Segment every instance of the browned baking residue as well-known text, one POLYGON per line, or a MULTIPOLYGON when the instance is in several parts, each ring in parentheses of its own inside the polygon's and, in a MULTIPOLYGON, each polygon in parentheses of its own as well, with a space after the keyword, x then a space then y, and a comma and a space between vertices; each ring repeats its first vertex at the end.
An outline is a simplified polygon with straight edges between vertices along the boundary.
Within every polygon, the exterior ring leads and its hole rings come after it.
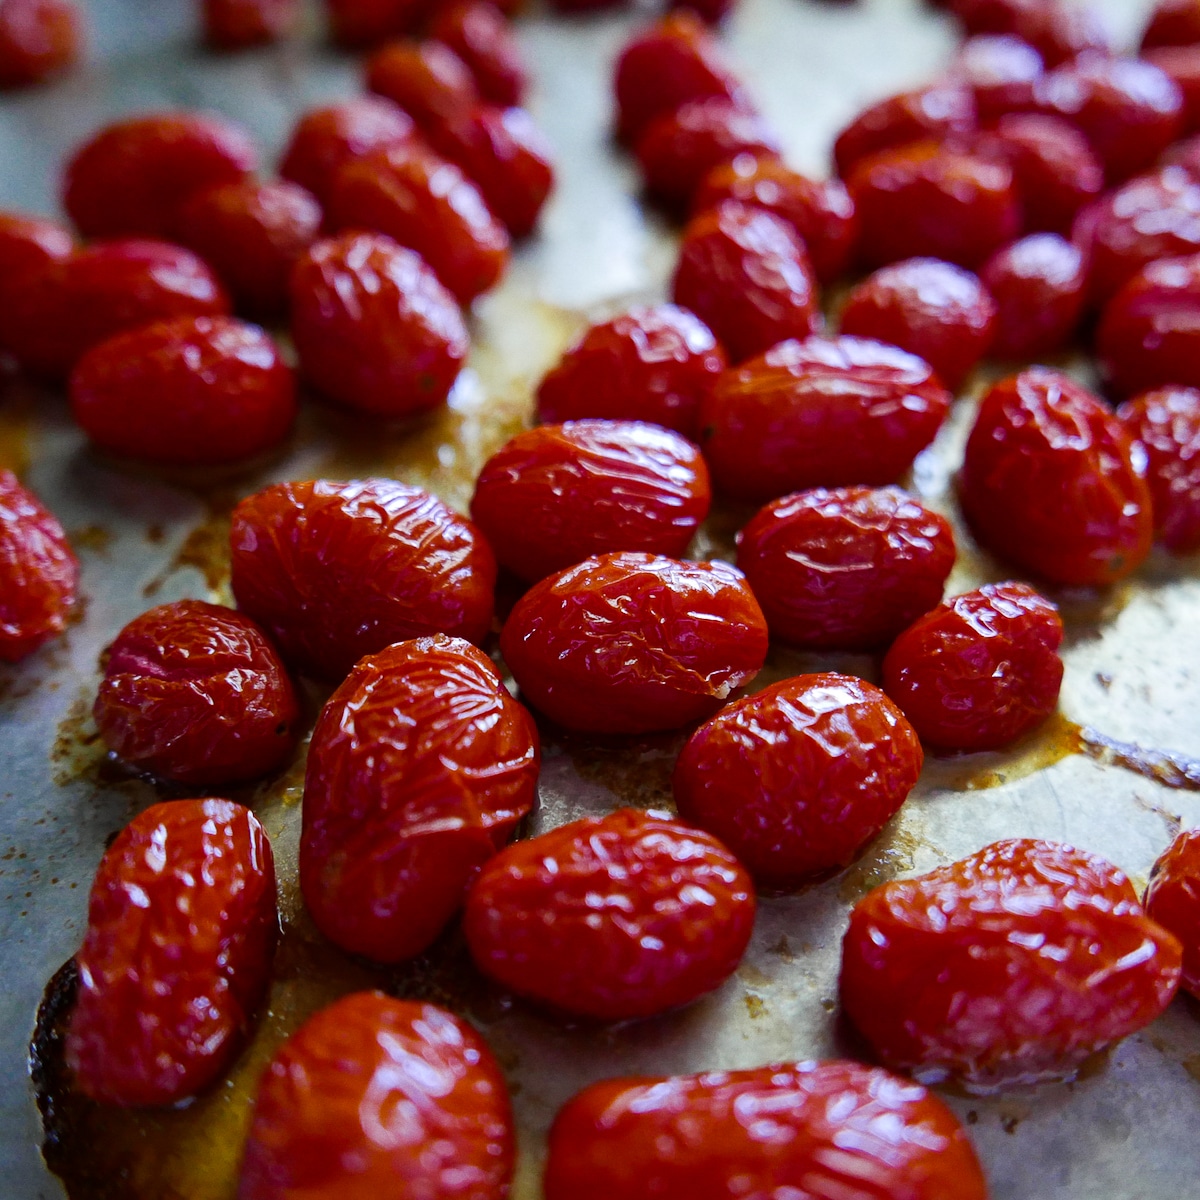
POLYGON ((66 715, 58 725, 50 753, 53 782, 62 787, 74 780, 94 775, 107 753, 92 718, 90 696, 80 696, 72 702, 66 715))
POLYGON ((899 826, 897 817, 885 830, 878 840, 870 845, 864 854, 844 875, 838 889, 839 898, 845 903, 853 904, 875 888, 915 868, 917 850, 928 844, 915 834, 899 826))
POLYGON ((69 535, 69 541, 75 551, 86 550, 102 555, 106 553, 113 539, 111 531, 101 526, 93 524, 71 531, 69 535))
POLYGON ((0 468, 10 470, 21 478, 30 463, 31 449, 32 416, 35 407, 33 394, 28 386, 14 379, 0 386, 0 468))
POLYGON ((1200 1083, 1200 1055, 1194 1055, 1184 1059, 1181 1064, 1184 1069, 1190 1077, 1198 1083, 1200 1083))
POLYGON ((1200 792, 1200 759, 1173 752, 1141 747, 1137 744, 1118 741, 1090 727, 1083 727, 1079 732, 1080 751, 1102 764, 1117 766, 1146 777, 1166 787, 1200 792))

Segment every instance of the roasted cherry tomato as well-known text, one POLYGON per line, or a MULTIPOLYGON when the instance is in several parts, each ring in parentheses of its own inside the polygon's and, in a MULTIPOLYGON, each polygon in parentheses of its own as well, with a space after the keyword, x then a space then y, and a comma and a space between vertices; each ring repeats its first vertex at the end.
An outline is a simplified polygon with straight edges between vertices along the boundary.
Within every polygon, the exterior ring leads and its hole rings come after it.
POLYGON ((1032 234, 998 251, 982 269, 981 279, 996 307, 992 348, 993 357, 1029 360, 1062 351, 1071 340, 1079 324, 1083 308, 1088 275, 1086 259, 1079 248, 1053 233, 1032 234))
POLYGON ((245 460, 281 444, 295 419, 296 401, 292 370, 282 361, 276 344, 261 328, 227 317, 183 317, 137 327, 100 343, 83 357, 70 375, 71 413, 95 446, 118 456, 162 465, 214 465, 245 460))
POLYGON ((1153 536, 1150 495, 1140 466, 1134 462, 1132 439, 1109 409, 1086 389, 1067 376, 1045 368, 1033 368, 997 383, 985 396, 967 444, 958 487, 963 510, 977 537, 988 549, 1037 576, 1058 584, 1092 586, 1111 583, 1133 572, 1148 554, 1153 536))
POLYGON ((1165 46, 1187 46, 1200 42, 1200 7, 1195 0, 1158 0, 1143 34, 1141 45, 1142 50, 1165 46))
POLYGON ((195 600, 183 600, 150 609, 125 626, 108 649, 102 679, 92 713, 106 746, 130 765, 169 781, 198 786, 223 785, 252 779, 283 766, 292 752, 298 735, 299 708, 292 684, 277 652, 254 622, 235 610, 195 600))
POLYGON ((681 817, 720 838, 747 868, 760 888, 776 891, 791 890, 829 876, 848 866, 898 811, 920 775, 923 757, 917 734, 896 705, 875 686, 849 675, 825 673, 789 678, 723 709, 693 734, 678 759, 673 778, 674 797, 681 817))
POLYGON ((238 1200, 365 1200, 393 1196, 447 1200, 505 1200, 515 1157, 511 1110, 502 1073, 483 1039, 466 1023, 434 1005, 394 999, 378 993, 356 993, 318 1012, 278 1050, 264 1073, 257 1095, 241 1170, 238 1200))
POLYGON ((1049 65, 1055 66, 1090 51, 1103 55, 1111 52, 1111 41, 1106 26, 1095 10, 1070 0, 953 0, 951 6, 968 34, 995 33, 1012 34, 1032 45, 1049 65))
POLYGON ((348 408, 384 416, 406 416, 437 407, 445 401, 470 347, 466 328, 454 298, 418 254, 379 234, 350 232, 315 244, 298 262, 291 279, 292 331, 303 374, 327 395, 348 408))
POLYGON ((1009 112, 1030 107, 1033 100, 1033 83, 1044 74, 1043 59, 1036 49, 1015 35, 983 34, 968 39, 959 49, 948 71, 950 79, 964 84, 971 89, 978 118, 985 121, 1009 112))
POLYGON ((701 445, 718 488, 734 496, 761 501, 809 487, 892 483, 910 466, 917 453, 932 441, 947 414, 951 398, 925 361, 894 347, 861 338, 842 337, 785 342, 738 368, 726 371, 700 409, 701 445))
POLYGON ((447 120, 468 113, 480 103, 480 96, 471 70, 452 49, 439 41, 406 39, 388 43, 375 52, 365 63, 365 82, 369 90, 397 104, 425 131, 447 120))
POLYGON ((821 326, 816 281, 803 244, 790 225, 772 213, 734 201, 723 201, 715 208, 692 219, 686 227, 672 284, 674 302, 694 311, 712 330, 734 362, 741 362, 789 338, 804 338, 821 326))
POLYGON ((1122 871, 1098 856, 1061 844, 1019 838, 996 843, 962 860, 913 879, 893 881, 875 889, 854 907, 843 945, 840 991, 844 1011, 885 1065, 929 1082, 952 1078, 970 1091, 982 1093, 1072 1076, 1086 1057, 1155 1020, 1171 1001, 1180 979, 1180 946, 1175 937, 1143 915, 1131 883, 1122 871))
POLYGON ((362 659, 324 707, 315 727, 307 762, 299 868, 304 900, 319 928, 342 949, 385 963, 401 962, 427 949, 454 915, 480 866, 498 851, 535 802, 540 758, 536 727, 527 711, 509 696, 490 660, 468 642, 439 635, 396 644, 362 659))
POLYGON ((544 1187, 546 1200, 657 1200, 666 1196, 703 1200, 723 1200, 741 1194, 756 1197, 851 1196, 863 1200, 988 1200, 987 1185, 967 1135, 950 1109, 923 1088, 879 1069, 845 1061, 775 1065, 749 1070, 686 1076, 606 1080, 581 1091, 559 1113, 550 1132, 544 1187))
POLYGON ((449 46, 469 67, 484 99, 500 107, 518 106, 524 102, 528 81, 520 47, 512 28, 496 6, 483 0, 460 0, 438 9, 430 28, 430 36, 449 46))
POLYGON ((639 552, 617 552, 590 558, 536 584, 515 606, 501 633, 501 651, 526 700, 567 728, 606 733, 640 733, 677 728, 710 715, 761 670, 767 651, 767 628, 759 606, 740 572, 723 562, 687 562, 639 552))
POLYGON ((0 89, 24 86, 37 83, 75 64, 80 55, 83 38, 82 22, 76 5, 69 0, 0 0, 0 89))
POLYGON ((488 540, 501 564, 525 580, 535 581, 589 557, 611 551, 634 550, 676 557, 683 555, 701 521, 707 516, 711 499, 708 472, 698 449, 678 434, 653 425, 625 421, 585 420, 536 428, 517 435, 488 460, 480 472, 471 504, 471 516, 488 540))
POLYGON ((1143 902, 1148 916, 1177 937, 1183 947, 1183 968, 1181 986, 1200 1000, 1200 829, 1182 831, 1155 863, 1143 902))
POLYGON ((66 1055, 77 1087, 91 1099, 122 1106, 168 1105, 186 1099, 221 1078, 246 1041, 268 989, 278 929, 275 876, 270 842, 257 818, 244 807, 221 799, 188 799, 155 804, 140 814, 118 836, 102 858, 89 897, 87 932, 77 958, 80 986, 66 1041, 66 1055))
POLYGON ((242 501, 232 513, 232 587, 239 606, 269 631, 286 657, 318 677, 342 679, 360 658, 396 642, 439 632, 480 642, 490 629, 496 568, 492 553, 474 526, 428 493, 396 481, 379 479, 346 482, 322 481, 276 484, 242 501))
POLYGON ((1181 133, 1192 134, 1200 130, 1200 51, 1195 44, 1183 46, 1169 46, 1150 50, 1142 55, 1143 59, 1162 70, 1179 88, 1183 99, 1183 118, 1181 133))
POLYGON ((0 211, 0 280, 10 279, 29 270, 65 260, 74 249, 74 240, 69 232, 56 222, 39 217, 8 211, 0 211))
POLYGON ((0 662, 16 662, 62 632, 76 596, 79 567, 60 523, 9 471, 0 469, 0 662))
POLYGON ((221 50, 234 50, 271 43, 291 33, 296 26, 299 15, 298 0, 203 0, 202 13, 205 40, 209 46, 221 50))
POLYGON ((502 986, 562 1013, 608 1021, 647 1017, 687 1004, 720 985, 734 971, 746 950, 753 927, 756 903, 750 877, 727 848, 710 835, 670 819, 666 814, 623 808, 605 817, 581 819, 507 848, 487 863, 467 896, 463 926, 471 953, 479 969, 502 986))
POLYGON ((738 563, 764 611, 772 636, 804 647, 861 650, 885 646, 915 619, 937 605, 955 559, 955 542, 948 522, 899 490, 850 487, 828 490, 822 488, 785 496, 765 506, 738 535, 738 563))
POLYGON ((323 0, 323 7, 327 16, 332 39, 341 46, 351 49, 368 49, 386 40, 412 33, 426 13, 426 6, 416 0, 323 0))

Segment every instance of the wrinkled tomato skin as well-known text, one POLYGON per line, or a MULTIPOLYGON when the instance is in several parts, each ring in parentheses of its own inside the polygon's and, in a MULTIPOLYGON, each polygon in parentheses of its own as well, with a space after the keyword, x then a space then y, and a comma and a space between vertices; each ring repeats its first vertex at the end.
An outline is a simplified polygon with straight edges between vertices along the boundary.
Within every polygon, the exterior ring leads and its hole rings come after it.
POLYGON ((538 582, 515 606, 501 633, 501 653, 527 701, 567 728, 602 733, 641 733, 677 728, 712 715, 736 689, 749 682, 761 669, 767 652, 767 627, 758 604, 740 572, 723 562, 699 563, 634 552, 618 552, 594 557, 538 582))
POLYGON ((953 535, 948 522, 896 488, 849 487, 830 490, 821 488, 782 497, 762 508, 739 534, 737 562, 764 611, 772 636, 801 647, 819 649, 870 650, 889 644, 908 624, 940 603, 945 582, 957 557, 953 535))
POLYGON ((0 469, 0 662, 17 662, 62 632, 75 601, 80 568, 60 523, 8 470, 0 469))
POLYGON ((748 870, 761 890, 790 891, 827 877, 848 866, 900 808, 920 774, 924 755, 916 734, 897 706, 875 686, 849 675, 825 673, 793 677, 726 707, 694 733, 679 756, 673 777, 673 794, 681 817, 719 838, 748 870))
POLYGON ((348 233, 315 244, 299 259, 291 278, 292 331, 302 374, 328 397, 349 409, 386 417, 407 417, 444 404, 469 350, 468 333, 455 299, 418 254, 379 234, 348 233))
POLYGON ((293 423, 297 406, 292 371, 282 360, 275 342, 261 328, 227 317, 187 317, 136 327, 97 345, 82 358, 70 376, 71 413, 96 447, 120 457, 162 465, 213 465, 243 461, 275 447, 285 439, 293 423))
POLYGON ((496 571, 494 555, 474 526, 431 495, 397 481, 379 479, 344 482, 318 481, 275 484, 243 500, 233 512, 231 535, 231 586, 239 607, 267 630, 286 658, 316 677, 341 680, 360 658, 400 641, 441 632, 479 643, 490 630, 496 571))
POLYGON ((483 0, 461 0, 439 9, 430 27, 430 36, 449 46, 466 64, 473 75, 484 100, 501 107, 511 107, 523 104, 528 87, 528 80, 519 44, 509 23, 494 5, 483 0))
POLYGON ((1058 653, 1064 630, 1056 607, 1023 583, 1000 583, 956 596, 919 618, 894 641, 883 662, 883 688, 910 720, 924 745, 944 750, 972 752, 1002 748, 1040 725, 1056 708, 1064 667, 1058 653))
POLYGON ((199 601, 184 600, 150 609, 125 626, 110 646, 92 715, 107 747, 127 763, 160 778, 187 785, 218 786, 254 779, 283 766, 291 754, 298 736, 299 707, 292 684, 276 650, 256 624, 240 612, 199 601))
POLYGON ((1141 395, 1121 405, 1116 414, 1132 435, 1144 448, 1148 462, 1147 477, 1152 496, 1156 531, 1163 544, 1174 553, 1186 554, 1200 551, 1200 391, 1190 388, 1168 387, 1141 395))
POLYGON ((1181 987, 1200 1000, 1200 829, 1182 831, 1154 864, 1143 902, 1147 915, 1176 937, 1183 947, 1183 967, 1181 987))
POLYGON ((910 466, 917 453, 933 440, 949 409, 951 397, 924 360, 881 342, 844 337, 784 342, 761 356, 723 374, 700 410, 701 446, 718 490, 742 499, 764 501, 806 488, 891 484, 910 466))
POLYGON ((1193 0, 1160 0, 1155 6, 1140 43, 1142 50, 1171 46, 1188 46, 1200 41, 1200 6, 1193 0))
POLYGON ((436 1197, 440 1200, 505 1200, 514 1163, 514 1131, 509 1099, 501 1071, 482 1037, 469 1024, 433 1005, 363 992, 344 997, 315 1014, 278 1050, 265 1071, 254 1106, 237 1195, 239 1200, 377 1200, 384 1196, 436 1197))
POLYGON ((68 0, 0 0, 0 90, 37 84, 73 66, 81 55, 84 39, 83 23, 76 5, 68 0))
POLYGON ((712 330, 733 362, 742 362, 789 338, 804 338, 817 331, 822 324, 816 281, 802 242, 788 224, 771 213, 732 201, 723 201, 718 207, 691 220, 685 229, 672 285, 672 300, 697 314, 712 330))
POLYGON ((297 0, 203 0, 202 13, 205 42, 216 50, 236 50, 271 43, 291 33, 296 27, 299 11, 297 0))
POLYGON ((275 874, 270 843, 258 819, 244 807, 221 799, 185 799, 156 804, 140 814, 121 832, 101 860, 89 898, 87 933, 76 957, 81 985, 66 1040, 66 1055, 77 1088, 94 1101, 125 1107, 169 1105, 190 1097, 221 1078, 249 1037, 268 989, 278 930, 275 874))
POLYGON ((737 968, 751 937, 756 906, 751 879, 732 853, 711 835, 673 820, 665 814, 624 808, 604 817, 579 820, 508 847, 486 864, 467 897, 463 927, 475 965, 494 982, 560 1013, 604 1021, 644 1018, 685 1005, 719 986, 737 968))
POLYGON ((962 860, 913 879, 894 881, 875 889, 854 907, 843 945, 840 990, 844 1012, 885 1066, 928 1082, 951 1079, 975 1094, 1072 1076, 1086 1057, 1154 1020, 1176 992, 1180 974, 1180 945, 1173 936, 1143 915, 1131 883, 1121 871, 1098 856, 1062 844, 1016 839, 993 844, 962 860))
POLYGON ((667 304, 650 307, 636 307, 608 321, 589 327, 568 347, 559 363, 544 377, 537 391, 537 419, 550 424, 588 418, 649 421, 695 439, 699 407, 728 363, 710 328, 688 310, 667 304))
POLYGON ((501 564, 524 580, 535 581, 597 554, 627 550, 682 557, 712 503, 707 469, 698 449, 678 434, 641 422, 585 420, 535 428, 517 435, 486 462, 479 475, 471 505, 471 517, 484 534, 501 564))
POLYGON ((451 48, 439 41, 424 39, 419 41, 410 39, 388 43, 375 52, 365 63, 365 83, 370 91, 395 103, 426 132, 441 123, 469 113, 481 100, 474 78, 467 66, 451 48))
POLYGON ((983 34, 967 39, 960 48, 948 72, 949 78, 969 87, 974 98, 976 113, 980 121, 986 121, 1007 113, 1030 106, 1033 99, 1033 83, 1045 73, 1041 55, 1025 41, 1010 34, 983 34))
POLYGON ((396 644, 361 660, 324 707, 315 728, 307 762, 299 866, 305 904, 321 931, 341 948, 383 963, 401 962, 427 949, 453 916, 481 865, 498 851, 535 802, 540 756, 536 727, 527 711, 509 696, 489 659, 467 641, 439 635, 396 644))
POLYGON ((1109 409, 1081 385, 1061 373, 1042 368, 1033 368, 995 384, 984 398, 968 441, 959 480, 959 500, 974 533, 989 550, 1044 580, 1070 586, 1104 586, 1133 573, 1148 554, 1152 539, 1151 499, 1143 474, 1134 457, 1132 439, 1109 409))
POLYGON ((772 1065, 756 1069, 685 1076, 603 1080, 577 1094, 560 1111, 550 1131, 544 1186, 546 1200, 655 1200, 666 1196, 703 1200, 726 1200, 744 1188, 749 1196, 851 1195, 862 1200, 988 1200, 987 1184, 968 1137, 951 1110, 923 1087, 879 1069, 845 1061, 772 1065))

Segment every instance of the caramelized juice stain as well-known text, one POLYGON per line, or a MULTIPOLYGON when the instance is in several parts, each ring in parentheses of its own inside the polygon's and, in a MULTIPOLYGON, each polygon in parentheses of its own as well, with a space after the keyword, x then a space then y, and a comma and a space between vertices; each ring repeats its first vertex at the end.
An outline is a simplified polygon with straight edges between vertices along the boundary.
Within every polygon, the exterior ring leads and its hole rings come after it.
POLYGON ((30 463, 33 417, 36 407, 34 394, 29 386, 18 380, 12 380, 0 385, 0 468, 9 470, 22 478, 30 463))
POLYGON ((838 897, 846 904, 853 904, 877 887, 915 869, 918 851, 931 845, 913 832, 902 827, 898 816, 885 829, 878 839, 871 843, 864 854, 850 867, 839 883, 838 897))
POLYGON ((922 778, 936 788, 957 791, 983 790, 1005 785, 1027 777, 1083 750, 1080 727, 1056 711, 1035 730, 1006 750, 955 755, 927 752, 922 778))
POLYGON ((1186 1073, 1196 1082, 1200 1084, 1200 1055, 1194 1055, 1184 1059, 1181 1064, 1186 1073))
POLYGON ((222 488, 204 493, 200 496, 207 509, 205 517, 189 531, 179 548, 163 570, 143 586, 143 594, 148 600, 156 596, 168 579, 184 567, 194 568, 203 577, 208 593, 206 599, 213 603, 232 605, 233 601, 229 585, 230 569, 229 543, 232 511, 243 495, 242 491, 222 488))
POLYGON ((1200 791, 1200 759, 1178 753, 1148 748, 1114 739, 1089 726, 1079 730, 1080 750, 1103 765, 1117 766, 1150 779, 1166 787, 1183 790, 1200 791))

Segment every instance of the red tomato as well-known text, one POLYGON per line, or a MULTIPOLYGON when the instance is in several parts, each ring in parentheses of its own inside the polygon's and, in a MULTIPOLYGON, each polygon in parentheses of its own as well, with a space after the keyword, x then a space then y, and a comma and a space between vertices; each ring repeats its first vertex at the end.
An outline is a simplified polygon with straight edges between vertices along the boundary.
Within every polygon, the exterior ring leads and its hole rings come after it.
POLYGON ((133 767, 173 782, 207 787, 246 781, 283 767, 295 747, 300 713, 293 686, 276 651, 256 624, 240 612, 199 601, 183 600, 150 609, 125 626, 108 649, 102 679, 92 713, 106 746, 133 767))
POLYGON ((728 363, 708 326, 688 311, 670 304, 651 307, 636 307, 608 321, 588 328, 572 343, 557 366, 544 377, 537 391, 537 418, 552 423, 588 417, 648 421, 692 437, 696 436, 698 407, 728 363))
POLYGON ((91 1099, 120 1106, 170 1105, 192 1096, 223 1076, 249 1035, 268 989, 278 928, 275 875, 270 843, 258 819, 242 806, 220 799, 188 799, 156 804, 140 814, 119 834, 101 861, 89 896, 87 933, 76 957, 81 985, 66 1040, 66 1056, 78 1088, 91 1099))
POLYGON ((1071 60, 1088 51, 1096 52, 1101 56, 1111 53, 1111 39, 1105 24, 1096 10, 1070 0, 953 0, 951 6, 968 34, 995 33, 1012 34, 1033 45, 1050 67, 1071 60))
POLYGON ((700 522, 707 516, 711 499, 707 468, 697 448, 678 434, 652 425, 625 421, 585 420, 536 428, 517 435, 487 461, 479 475, 471 505, 471 515, 495 551, 500 564, 526 580, 535 581, 589 557, 611 551, 634 550, 677 557, 685 552, 700 522))
POLYGON ((430 36, 448 45, 469 67, 484 99, 500 107, 518 106, 524 102, 528 79, 520 47, 512 28, 498 8, 485 0, 461 0, 438 9, 430 28, 430 36))
POLYGON ((496 569, 494 557, 475 527, 428 493, 396 481, 379 479, 346 482, 316 481, 272 485, 242 501, 232 513, 232 589, 240 608, 268 630, 286 657, 315 676, 341 680, 365 654, 375 653, 395 642, 440 632, 479 642, 490 630, 496 569))
POLYGON ((0 468, 0 662, 17 662, 62 632, 76 596, 79 567, 60 523, 9 471, 0 468))
POLYGON ((385 963, 401 962, 427 949, 453 916, 480 867, 499 850, 535 802, 540 759, 537 730, 527 711, 509 696, 490 660, 468 642, 439 635, 396 644, 361 660, 323 708, 313 733, 306 773, 299 869, 305 903, 321 931, 342 949, 385 963))
POLYGON ((1087 278, 1087 263, 1081 250, 1054 233, 1031 234, 997 252, 982 269, 981 279, 996 307, 992 351, 993 357, 1032 360, 1062 351, 1073 338, 1082 314, 1087 278))
POLYGON ((289 34, 295 29, 299 15, 298 0, 203 0, 202 11, 205 39, 209 46, 221 50, 234 50, 273 42, 289 34))
POLYGON ((428 6, 421 0, 322 0, 329 24, 332 40, 347 49, 368 49, 384 41, 413 32, 425 16, 428 6))
POLYGON ((844 1061, 774 1065, 751 1070, 687 1076, 605 1080, 580 1092, 560 1111, 551 1130, 544 1182, 545 1200, 657 1200, 666 1196, 703 1200, 724 1200, 739 1193, 754 1197, 849 1196, 865 1200, 988 1200, 987 1185, 969 1140, 952 1111, 923 1088, 879 1069, 844 1061))
POLYGON ((1166 929, 1180 941, 1183 949, 1183 969, 1181 986, 1200 1000, 1200 829, 1181 832, 1154 864, 1144 900, 1147 915, 1166 929))
POLYGON ((479 104, 480 98, 474 78, 466 64, 452 49, 439 41, 406 39, 385 44, 366 60, 365 79, 367 89, 397 104, 425 131, 457 116, 466 114, 479 104))
POLYGON ((644 1018, 685 1005, 719 986, 737 967, 750 940, 756 907, 751 879, 728 849, 708 834, 670 819, 666 814, 623 808, 607 816, 579 820, 510 846, 487 863, 467 896, 463 928, 478 969, 502 986, 561 1013, 607 1021, 644 1018))
POLYGON ((183 317, 136 327, 97 345, 82 358, 70 376, 71 413, 95 446, 120 457, 164 465, 210 465, 239 462, 278 446, 286 437, 297 413, 293 371, 281 360, 276 343, 260 328, 228 317, 183 317))
POLYGON ((0 211, 0 280, 8 280, 26 271, 67 259, 74 248, 74 240, 69 232, 58 223, 38 217, 10 211, 0 211))
POLYGON ((24 86, 41 82, 51 76, 74 65, 82 52, 83 28, 78 8, 69 0, 0 0, 0 89, 24 86))
POLYGON ((447 397, 469 349, 468 334, 456 302, 419 255, 378 234, 350 233, 317 243, 299 259, 291 278, 292 331, 302 372, 321 391, 347 408, 383 416, 406 416, 440 406, 447 397))
POLYGON ((567 728, 604 733, 640 733, 676 728, 708 717, 761 669, 767 652, 767 627, 759 607, 741 573, 723 562, 687 562, 643 553, 623 552, 596 556, 537 583, 515 606, 501 634, 501 651, 526 700, 567 728))
POLYGON ((723 21, 736 5, 737 0, 668 0, 667 8, 672 11, 686 11, 698 16, 708 24, 713 25, 718 24, 723 21))
POLYGON ((917 453, 932 441, 948 412, 951 398, 926 362, 899 349, 866 339, 842 337, 785 342, 738 368, 725 372, 700 410, 701 446, 718 488, 736 497, 761 501, 810 487, 892 483, 910 466, 917 453))
POLYGON ((1169 46, 1149 50, 1142 55, 1143 59, 1162 70, 1179 87, 1183 100, 1183 122, 1181 133, 1192 134, 1200 130, 1200 49, 1195 45, 1169 46))
POLYGON ((969 86, 974 99, 976 112, 980 120, 988 120, 1012 111, 1030 107, 1033 99, 1033 82, 1044 74, 1043 60, 1039 52, 1022 39, 1010 34, 984 34, 969 38, 959 49, 948 71, 949 79, 969 86))
POLYGON ((1063 374, 1044 368, 1033 368, 997 383, 985 396, 967 444, 958 486, 963 510, 977 537, 988 549, 1037 576, 1058 584, 1092 586, 1111 583, 1133 572, 1149 553, 1152 537, 1150 496, 1143 474, 1134 461, 1132 439, 1109 409, 1086 389, 1063 374))
POLYGON ((1156 1019, 1174 996, 1180 977, 1180 943, 1143 914, 1130 881, 1119 869, 1098 856, 1061 844, 1017 839, 994 844, 965 859, 913 879, 893 881, 875 889, 855 906, 843 944, 840 990, 844 1011, 885 1065, 930 1083, 951 1078, 974 1093, 1071 1077, 1086 1057, 1156 1019))
POLYGON ((1200 41, 1200 5, 1194 0, 1158 0, 1142 37, 1141 46, 1142 50, 1165 46, 1188 46, 1200 41))
POLYGON ((241 1171, 238 1200, 379 1200, 384 1196, 436 1197, 440 1200, 505 1200, 513 1167, 514 1139, 510 1106, 502 1074, 485 1042, 469 1025, 434 1005, 388 998, 380 993, 360 993, 345 997, 317 1013, 279 1049, 265 1071, 256 1100, 241 1171))
POLYGON ((956 555, 952 531, 946 520, 895 488, 848 487, 833 490, 819 489, 787 495, 765 506, 738 535, 738 562, 765 614, 772 636, 804 647, 864 650, 885 646, 911 622, 938 604, 956 555))

